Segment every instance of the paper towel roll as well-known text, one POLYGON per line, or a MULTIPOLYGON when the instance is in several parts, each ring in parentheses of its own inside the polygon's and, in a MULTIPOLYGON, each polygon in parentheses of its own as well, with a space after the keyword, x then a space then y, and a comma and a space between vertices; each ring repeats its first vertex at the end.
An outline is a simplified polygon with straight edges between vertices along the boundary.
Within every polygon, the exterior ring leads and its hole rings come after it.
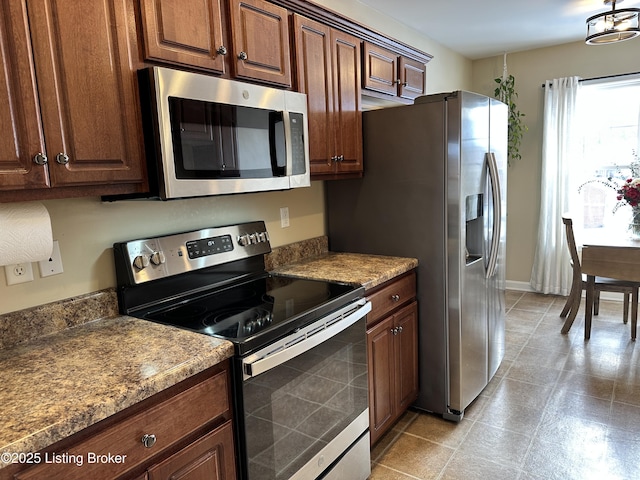
POLYGON ((10 265, 18 263, 34 262, 50 258, 53 247, 53 241, 50 217, 48 212, 44 205, 38 202, 27 202, 23 203, 12 203, 0 204, 0 265, 10 265))

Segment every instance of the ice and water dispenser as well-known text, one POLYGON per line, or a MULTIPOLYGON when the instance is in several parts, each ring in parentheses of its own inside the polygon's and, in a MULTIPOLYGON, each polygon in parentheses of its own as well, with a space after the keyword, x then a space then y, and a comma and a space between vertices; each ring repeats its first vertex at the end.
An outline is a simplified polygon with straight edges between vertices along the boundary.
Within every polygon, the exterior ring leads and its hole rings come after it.
POLYGON ((484 214, 483 216, 484 207, 483 194, 474 194, 466 197, 465 206, 466 243, 465 247, 466 261, 466 266, 484 257, 484 214))

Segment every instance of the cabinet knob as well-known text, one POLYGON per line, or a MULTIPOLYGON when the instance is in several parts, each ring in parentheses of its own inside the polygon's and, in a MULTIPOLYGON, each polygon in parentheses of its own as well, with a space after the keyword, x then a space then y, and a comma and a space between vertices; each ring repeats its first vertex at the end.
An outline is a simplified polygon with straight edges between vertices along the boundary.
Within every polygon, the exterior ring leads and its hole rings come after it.
POLYGON ((397 327, 398 331, 398 333, 401 333, 403 331, 403 327, 402 326, 398 326, 400 327, 397 327))
POLYGON ((337 157, 337 161, 340 162, 344 161, 344 155, 341 155, 337 157))
POLYGON ((238 56, 239 59, 244 61, 248 59, 248 56, 246 52, 242 51, 241 51, 238 56))
POLYGON ((391 329, 391 331, 394 336, 398 334, 398 327, 395 327, 391 329))
POLYGON ((332 162, 337 162, 338 160, 338 156, 332 156, 331 159, 332 162))
POLYGON ((58 164, 65 165, 69 163, 69 157, 67 154, 63 153, 58 153, 55 158, 55 159, 58 164))
POLYGON ((48 159, 46 155, 40 152, 33 157, 33 162, 38 165, 45 165, 48 163, 48 159))
POLYGON ((219 55, 223 55, 223 56, 227 54, 228 53, 227 48, 223 45, 216 50, 219 55))
POLYGON ((156 442, 156 436, 152 434, 145 434, 141 439, 141 441, 146 448, 151 448, 156 442))
POLYGON ((394 302, 398 302, 400 300, 400 296, 397 294, 395 294, 391 296, 392 301, 394 302))

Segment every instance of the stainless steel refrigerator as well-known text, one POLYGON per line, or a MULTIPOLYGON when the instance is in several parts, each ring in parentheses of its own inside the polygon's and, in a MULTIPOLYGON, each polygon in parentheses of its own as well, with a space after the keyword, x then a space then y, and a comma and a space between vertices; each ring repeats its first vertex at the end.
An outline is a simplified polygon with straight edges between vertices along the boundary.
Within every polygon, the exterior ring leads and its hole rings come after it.
POLYGON ((364 148, 364 178, 326 182, 328 234, 331 250, 414 257, 418 259, 419 357, 419 396, 414 406, 456 421, 461 420, 465 410, 494 376, 504 355, 505 343, 504 322, 507 136, 507 106, 495 99, 465 91, 419 97, 412 105, 363 112, 364 148))

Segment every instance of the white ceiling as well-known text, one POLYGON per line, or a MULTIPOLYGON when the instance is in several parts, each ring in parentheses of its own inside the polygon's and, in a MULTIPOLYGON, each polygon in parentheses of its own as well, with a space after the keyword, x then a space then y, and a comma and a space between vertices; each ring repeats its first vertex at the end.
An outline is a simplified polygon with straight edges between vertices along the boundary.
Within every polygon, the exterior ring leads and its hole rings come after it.
MULTIPOLYGON (((361 3, 400 21, 441 44, 471 59, 483 58, 500 54, 584 40, 586 32, 586 19, 591 15, 611 10, 611 5, 604 5, 604 0, 357 0, 361 3)), ((617 0, 616 9, 640 7, 640 0, 617 0)), ((639 38, 631 41, 640 42, 639 38)))

